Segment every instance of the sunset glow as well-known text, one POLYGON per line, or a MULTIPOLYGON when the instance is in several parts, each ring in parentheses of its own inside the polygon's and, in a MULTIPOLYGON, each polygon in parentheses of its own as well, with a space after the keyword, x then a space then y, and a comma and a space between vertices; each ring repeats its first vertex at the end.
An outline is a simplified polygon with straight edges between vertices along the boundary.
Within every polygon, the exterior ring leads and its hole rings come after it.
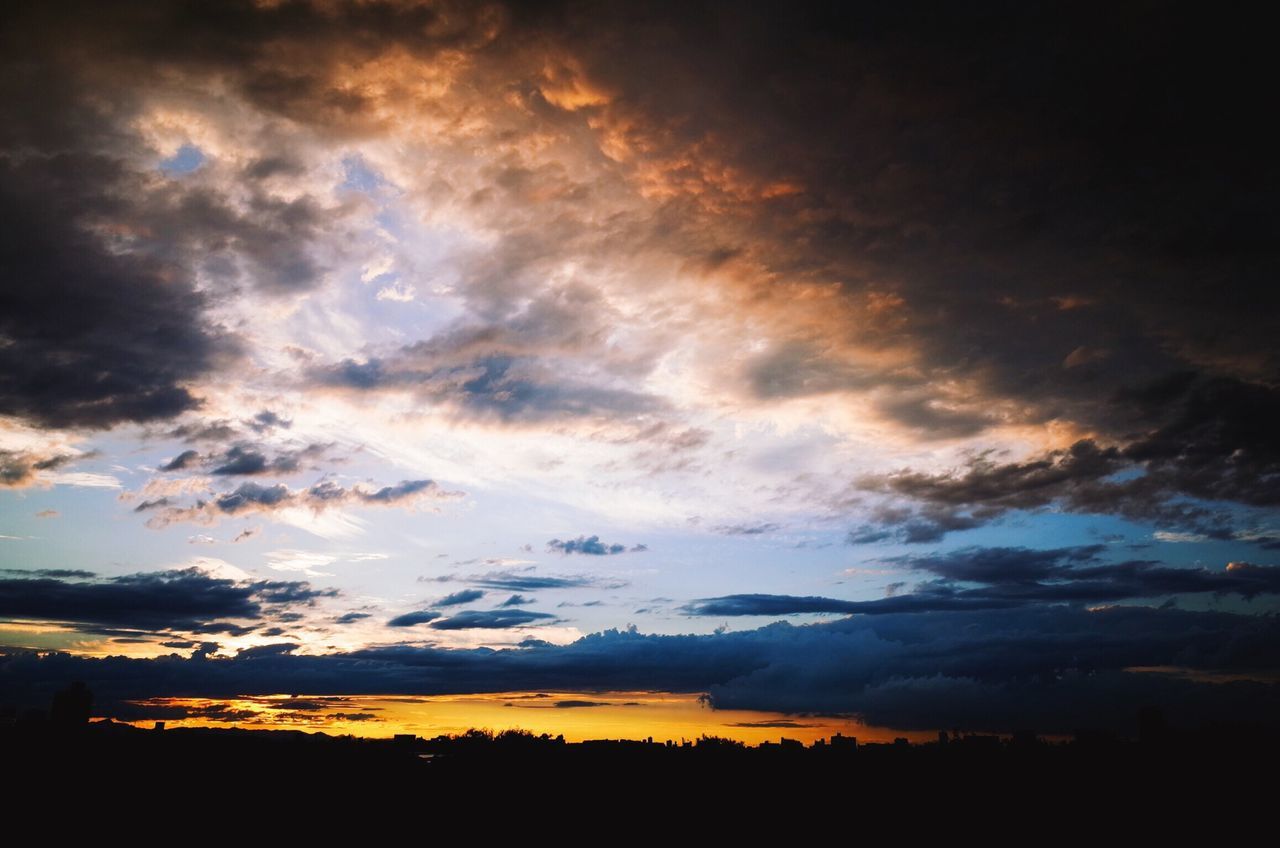
POLYGON ((1173 727, 1274 726, 1280 711, 1280 364, 1276 153, 1263 124, 1275 64, 1247 15, 1215 22, 1164 4, 781 4, 367 0, 14 2, 0 37, 0 723, 35 722, 62 691, 98 718, 149 725, 296 729, 381 737, 517 727, 576 740, 599 738, 938 739, 938 731, 1061 738, 1096 727, 1129 739, 1154 709, 1173 727))

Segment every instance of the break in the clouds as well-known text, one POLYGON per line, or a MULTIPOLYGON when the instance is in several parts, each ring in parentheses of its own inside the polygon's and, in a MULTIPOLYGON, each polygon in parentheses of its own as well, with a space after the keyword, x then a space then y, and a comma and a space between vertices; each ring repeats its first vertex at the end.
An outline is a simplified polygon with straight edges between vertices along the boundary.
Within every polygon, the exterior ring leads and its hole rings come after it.
POLYGON ((1274 552, 1280 539, 1280 349, 1276 342, 1279 169, 1265 121, 1272 74, 1267 28, 1249 17, 1131 4, 1098 9, 1005 3, 818 6, 408 0, 187 3, 16 0, 0 35, 0 517, 8 644, 132 659, 15 658, 34 678, 68 669, 172 670, 192 692, 247 686, 269 667, 327 674, 367 656, 381 692, 466 689, 500 668, 514 686, 703 689, 718 703, 854 712, 915 727, 949 724, 946 714, 1055 716, 1051 693, 1085 715, 1104 702, 1186 697, 1216 716, 1257 683, 1207 684, 1218 656, 1169 622, 1264 646, 1277 601, 1274 552), (1163 634, 1134 644, 1073 677, 1055 647, 1096 625, 1118 640, 1139 620, 1163 634), (311 597, 276 603, 270 573, 303 569, 311 597), (660 653, 671 674, 617 672, 635 651, 660 653), (747 636, 715 628, 797 615, 747 636), (1139 666, 1181 668, 1196 680, 1128 671, 1139 666), (1011 664, 974 670, 981 649, 1011 664), (204 659, 165 658, 181 642, 204 659), (405 669, 432 665, 430 686, 405 669))

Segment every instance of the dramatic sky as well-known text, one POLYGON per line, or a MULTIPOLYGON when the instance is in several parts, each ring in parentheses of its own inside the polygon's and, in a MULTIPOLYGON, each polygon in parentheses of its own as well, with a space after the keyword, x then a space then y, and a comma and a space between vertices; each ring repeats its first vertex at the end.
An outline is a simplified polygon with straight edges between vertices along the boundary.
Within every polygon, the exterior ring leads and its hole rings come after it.
POLYGON ((6 2, 0 17, 0 639, 0 701, 38 700, 70 679, 88 680, 104 713, 146 700, 280 694, 417 696, 539 691, 677 693, 717 708, 847 716, 906 730, 1114 725, 1153 703, 1180 721, 1280 715, 1280 314, 1277 139, 1269 119, 1277 61, 1264 27, 1170 4, 852 3, 835 15, 814 4, 179 1, 79 2, 6 2))

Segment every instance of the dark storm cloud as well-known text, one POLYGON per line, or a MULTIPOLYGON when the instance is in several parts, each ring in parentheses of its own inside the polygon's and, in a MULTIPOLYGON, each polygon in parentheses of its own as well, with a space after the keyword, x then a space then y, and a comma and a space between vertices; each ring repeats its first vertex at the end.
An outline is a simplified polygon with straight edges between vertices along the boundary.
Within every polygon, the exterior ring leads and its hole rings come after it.
POLYGON ((288 4, 272 9, 241 1, 221 5, 215 13, 182 2, 97 4, 18 2, 7 7, 0 54, 0 211, 7 223, 0 241, 0 412, 48 426, 100 427, 172 417, 201 405, 187 385, 238 351, 232 335, 206 318, 209 295, 194 285, 196 271, 220 273, 239 262, 256 289, 283 296, 315 286, 321 270, 308 248, 330 226, 318 202, 306 195, 280 200, 255 183, 270 176, 261 168, 247 175, 235 201, 196 181, 180 183, 140 169, 138 152, 146 146, 133 127, 153 86, 216 78, 253 106, 317 126, 365 123, 366 100, 355 92, 343 94, 328 72, 338 59, 402 48, 419 57, 482 43, 485 13, 452 9, 447 15, 424 7, 288 4), (283 46, 307 46, 308 61, 277 61, 283 46))
MULTIPOLYGON (((695 3, 636 12, 623 4, 601 4, 589 15, 547 13, 532 20, 558 32, 591 81, 613 96, 592 115, 598 124, 633 137, 646 165, 671 168, 667 188, 698 227, 724 226, 723 215, 699 217, 690 209, 738 199, 718 175, 729 166, 763 184, 791 184, 798 190, 755 203, 736 237, 710 251, 717 269, 742 261, 767 270, 767 284, 742 283, 763 299, 779 279, 830 286, 841 295, 829 315, 836 328, 804 327, 744 364, 743 379, 760 400, 845 392, 921 439, 975 436, 996 425, 1068 422, 1094 433, 1104 472, 1061 454, 1045 455, 1046 468, 983 468, 926 513, 892 527, 900 541, 925 542, 984 523, 994 514, 1062 501, 1072 510, 1116 513, 1169 526, 1212 526, 1219 517, 1178 498, 1274 506, 1280 446, 1274 427, 1280 354, 1268 317, 1280 310, 1280 218, 1270 200, 1280 188, 1280 174, 1257 103, 1265 101, 1271 69, 1266 35, 1246 16, 1209 19, 1187 8, 1119 5, 1101 15, 1066 4, 867 5, 786 10, 763 5, 725 17, 695 3), (994 474, 1014 478, 1012 492, 963 499, 961 490, 994 474), (874 353, 911 351, 910 367, 879 366, 874 353), (1124 467, 1148 474, 1148 480, 1104 483, 1105 476, 1124 467), (611 39, 622 30, 647 38, 611 39)), ((885 486, 911 498, 910 479, 885 486)), ((871 526, 854 534, 867 541, 878 531, 871 526)))
POLYGON ((1083 726, 1124 726, 1142 705, 1161 704, 1176 725, 1211 719, 1274 723, 1280 704, 1280 686, 1243 679, 1226 683, 1197 682, 1197 672, 1271 674, 1280 671, 1280 624, 1275 617, 1132 607, 1087 611, 1078 607, 1037 607, 1005 610, 855 617, 806 627, 779 623, 755 630, 699 636, 666 636, 614 630, 592 634, 564 647, 530 642, 529 647, 495 651, 396 646, 323 656, 290 654, 227 658, 91 658, 60 654, 14 653, 0 657, 0 667, 13 702, 41 704, 68 679, 85 680, 106 709, 122 700, 171 696, 232 697, 294 690, 323 695, 383 694, 434 694, 513 691, 664 691, 709 693, 714 707, 826 714, 853 714, 874 725, 928 729, 957 727, 1006 731, 1021 727, 1066 733, 1083 726), (1184 673, 1138 673, 1135 668, 1183 669, 1184 673))
POLYGON ((0 615, 12 620, 49 620, 69 623, 85 628, 124 627, 153 633, 172 629, 196 632, 216 632, 220 629, 240 629, 239 625, 215 621, 221 618, 262 619, 268 610, 295 605, 310 605, 316 598, 336 595, 334 590, 316 590, 306 582, 238 581, 211 577, 193 568, 96 579, 70 579, 83 573, 63 577, 43 576, 0 580, 0 615))
POLYGON ((1168 596, 1204 594, 1235 595, 1250 601, 1258 596, 1280 594, 1280 566, 1264 566, 1234 561, 1221 570, 1164 566, 1156 562, 1137 560, 1114 563, 1099 562, 1100 545, 1046 550, 1018 548, 971 548, 927 556, 898 558, 890 561, 935 576, 908 593, 896 591, 881 600, 851 601, 820 597, 744 594, 699 600, 685 607, 693 615, 714 616, 760 615, 773 616, 813 613, 880 615, 907 612, 997 609, 1048 603, 1094 604, 1168 596))
MULTIPOLYGON (((30 126, 13 116, 9 86, 32 86, 26 72, 4 73, 9 132, 0 133, 0 150, 10 151, 0 162, 0 208, 9 224, 0 235, 0 333, 7 341, 0 348, 0 413, 22 417, 47 426, 108 426, 123 421, 143 421, 171 417, 199 405, 183 384, 210 369, 218 357, 233 350, 227 335, 202 321, 205 296, 197 292, 177 261, 110 249, 91 231, 99 219, 129 219, 130 185, 140 178, 117 159, 73 147, 52 155, 15 156, 16 147, 35 141, 21 136, 30 126)), ((92 144, 92 139, 62 138, 61 144, 92 144)))
POLYGON ((1145 416, 1153 405, 1176 408, 1167 423, 1122 445, 1105 447, 1090 439, 1025 461, 999 463, 984 454, 959 471, 940 475, 909 470, 861 479, 858 486, 865 490, 900 496, 921 505, 916 510, 885 510, 878 522, 851 532, 851 543, 895 536, 906 542, 933 542, 949 531, 977 527, 1012 510, 1035 510, 1055 504, 1074 512, 1114 514, 1160 526, 1187 529, 1216 539, 1236 536, 1236 520, 1214 503, 1231 502, 1265 509, 1280 504, 1280 443, 1269 423, 1280 417, 1280 391, 1223 378, 1177 382, 1125 397, 1124 405, 1145 416))
POLYGON ((554 615, 534 611, 498 609, 485 611, 477 610, 470 610, 457 613, 448 618, 433 621, 430 626, 435 629, 444 630, 479 629, 509 629, 554 619, 554 615))

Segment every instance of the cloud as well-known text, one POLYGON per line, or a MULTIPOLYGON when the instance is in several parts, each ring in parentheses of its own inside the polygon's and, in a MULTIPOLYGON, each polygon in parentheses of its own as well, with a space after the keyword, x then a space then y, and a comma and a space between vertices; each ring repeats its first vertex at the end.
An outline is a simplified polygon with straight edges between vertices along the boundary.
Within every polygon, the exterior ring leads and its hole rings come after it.
POLYGON ((484 588, 517 592, 579 588, 621 588, 627 584, 622 581, 590 575, 541 576, 517 570, 496 570, 485 573, 462 576, 451 576, 449 579, 470 583, 484 588))
POLYGON ((437 612, 424 610, 407 613, 394 617, 387 622, 387 626, 394 627, 408 627, 430 622, 440 618, 441 614, 437 612))
POLYGON ((556 617, 550 614, 528 611, 499 609, 487 611, 471 610, 459 612, 450 617, 433 621, 430 626, 435 629, 444 630, 483 629, 507 629, 520 627, 542 621, 552 620, 556 617))
POLYGON ((727 727, 748 728, 783 729, 796 729, 814 727, 819 725, 791 720, 780 719, 776 720, 749 721, 726 723, 727 727))
POLYGON ((695 601, 684 609, 691 614, 706 616, 764 615, 773 616, 813 613, 831 613, 876 615, 923 611, 1000 609, 1048 603, 1096 604, 1173 595, 1201 594, 1236 595, 1247 600, 1262 595, 1280 594, 1280 566, 1262 566, 1236 561, 1219 570, 1165 566, 1155 562, 1137 560, 1108 564, 1096 561, 1103 545, 1045 550, 1018 548, 969 548, 943 554, 898 558, 891 561, 940 578, 923 583, 907 594, 896 590, 882 600, 850 601, 820 597, 750 594, 732 595, 695 601))
POLYGON ((68 623, 83 629, 124 628, 145 632, 184 630, 195 632, 215 632, 218 627, 239 628, 218 619, 260 620, 269 613, 293 606, 312 604, 316 598, 336 596, 336 590, 314 589, 306 582, 243 581, 215 578, 194 568, 101 578, 80 571, 62 570, 35 572, 38 576, 0 580, 0 615, 10 620, 44 620, 68 623))
POLYGON ((182 452, 167 462, 158 467, 161 472, 170 472, 184 470, 190 467, 199 459, 200 455, 198 451, 192 450, 187 450, 182 452))
POLYGON ((1080 727, 1125 727, 1142 705, 1160 704, 1176 726, 1214 720, 1274 722, 1280 691, 1275 684, 1244 680, 1228 683, 1199 682, 1195 671, 1265 675, 1277 671, 1280 624, 1272 617, 1140 607, 1111 607, 1095 610, 1063 606, 1003 610, 857 617, 803 627, 780 623, 753 630, 709 635, 650 635, 614 630, 591 634, 563 647, 541 644, 503 650, 392 646, 331 655, 271 654, 249 658, 93 658, 54 653, 0 654, 0 667, 15 702, 46 703, 45 694, 70 679, 86 680, 106 709, 124 699, 173 695, 227 697, 295 690, 319 695, 611 690, 709 693, 714 707, 857 716, 872 725, 911 729, 959 728, 1007 732, 1020 727, 1067 734, 1080 727), (1133 671, 1156 668, 1183 669, 1180 674, 1133 671))
POLYGON ((52 471, 64 466, 76 459, 76 455, 66 454, 39 455, 23 451, 0 449, 0 486, 19 488, 34 483, 41 472, 52 471))
POLYGON ((566 540, 554 539, 547 543, 547 550, 551 552, 557 552, 563 555, 580 554, 596 556, 614 555, 629 552, 642 552, 648 549, 643 545, 636 545, 629 549, 625 545, 617 543, 602 543, 597 535, 581 536, 575 539, 566 540))
MULTIPOLYGON (((431 504, 463 497, 463 492, 445 490, 432 480, 412 480, 374 490, 358 484, 348 488, 327 480, 305 489, 292 489, 284 484, 265 485, 247 481, 231 491, 216 495, 212 500, 197 500, 193 506, 179 507, 157 502, 150 503, 147 508, 160 508, 157 514, 147 523, 154 528, 188 520, 211 525, 223 517, 274 513, 289 509, 307 509, 315 513, 348 506, 399 506, 409 508, 431 508, 431 504)), ((243 532, 235 541, 247 538, 243 532)))
POLYGON ((76 569, 34 569, 2 568, 0 573, 20 575, 24 577, 52 578, 61 580, 68 579, 91 579, 97 576, 94 572, 76 569))
POLYGON ((515 607, 534 603, 534 599, 526 597, 520 594, 513 594, 499 605, 501 607, 515 607))
POLYGON ((754 536, 774 533, 782 528, 779 524, 768 522, 763 522, 755 524, 745 524, 719 525, 712 528, 713 532, 725 535, 736 536, 754 536))
POLYGON ((198 451, 192 450, 184 451, 158 469, 163 472, 169 472, 189 470, 200 464, 209 467, 209 473, 215 476, 234 476, 285 475, 300 472, 304 461, 319 458, 332 444, 312 444, 301 448, 281 451, 269 459, 262 448, 243 442, 232 446, 220 454, 210 454, 202 458, 198 451))
POLYGON ((533 358, 519 359, 508 356, 487 356, 454 365, 434 366, 418 364, 425 351, 417 347, 406 350, 404 358, 357 361, 348 359, 336 365, 314 370, 311 376, 316 385, 363 392, 408 390, 435 404, 449 404, 468 417, 511 423, 541 423, 560 419, 623 416, 657 410, 661 405, 653 398, 629 390, 580 384, 546 371, 546 365, 533 358))
POLYGON ((485 592, 481 590, 471 589, 467 589, 452 593, 441 598, 433 602, 432 606, 437 608, 441 607, 462 605, 470 603, 480 599, 484 597, 485 592))
POLYGON ((254 416, 251 421, 246 422, 251 429, 259 433, 268 432, 277 428, 288 429, 292 426, 292 421, 284 418, 272 410, 262 410, 254 416))

